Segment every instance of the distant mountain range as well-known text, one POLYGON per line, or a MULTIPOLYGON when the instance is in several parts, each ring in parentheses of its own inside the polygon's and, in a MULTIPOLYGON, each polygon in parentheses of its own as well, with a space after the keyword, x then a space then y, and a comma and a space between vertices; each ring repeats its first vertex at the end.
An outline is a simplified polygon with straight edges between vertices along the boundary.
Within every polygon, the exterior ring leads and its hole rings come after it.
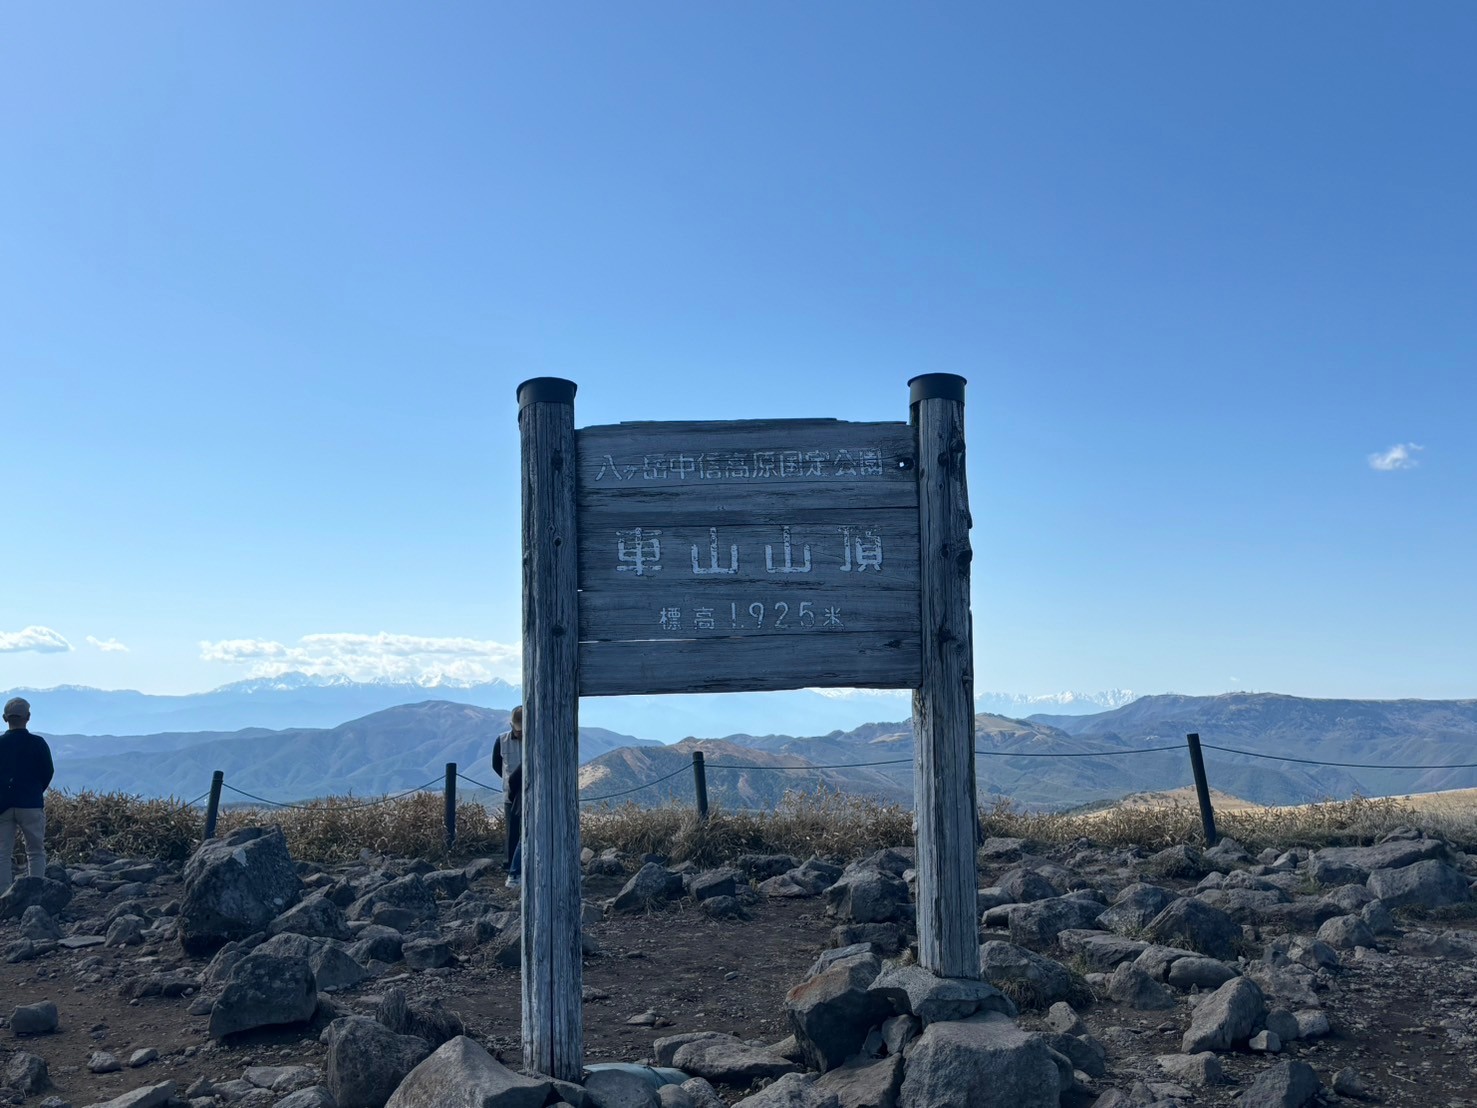
MULTIPOLYGON (((1223 792, 1268 805, 1298 803, 1325 798, 1477 787, 1477 770, 1390 769, 1477 761, 1477 701, 1314 700, 1271 694, 1227 694, 1213 697, 1151 696, 1093 716, 1051 715, 1018 720, 982 713, 974 721, 981 803, 998 796, 1037 809, 1063 809, 1191 783, 1183 736, 1192 730, 1202 735, 1210 784, 1223 792), (1367 763, 1374 767, 1312 765, 1253 756, 1288 756, 1320 762, 1367 763)), ((377 711, 336 727, 91 737, 47 732, 58 762, 57 787, 193 797, 207 789, 212 771, 220 768, 234 787, 279 801, 338 794, 377 795, 409 789, 440 776, 446 762, 456 761, 466 775, 494 785, 489 763, 493 737, 507 726, 507 710, 434 700, 377 711)), ((581 796, 639 803, 692 802, 691 752, 706 752, 710 801, 731 808, 771 808, 787 789, 823 787, 905 803, 912 799, 914 741, 910 722, 876 722, 814 736, 736 734, 669 745, 592 726, 580 729, 581 796)))
MULTIPOLYGON (((207 692, 182 695, 153 695, 130 690, 100 690, 79 685, 44 690, 16 689, 0 692, 0 700, 21 694, 34 701, 36 726, 46 732, 79 735, 155 735, 165 732, 234 732, 244 728, 327 728, 398 705, 424 700, 429 693, 483 708, 508 710, 522 699, 519 686, 500 681, 469 683, 446 679, 424 683, 385 681, 358 682, 343 678, 290 673, 276 678, 238 681, 207 692)), ((666 742, 744 731, 763 733, 783 729, 795 734, 816 734, 855 727, 874 720, 907 718, 910 711, 910 693, 873 690, 798 690, 790 692, 653 697, 588 698, 582 702, 581 719, 588 724, 666 742)), ((1040 696, 984 692, 977 697, 976 710, 1015 717, 1043 711, 1074 715, 1118 707, 1135 699, 1132 692, 1116 690, 1093 694, 1067 692, 1040 696)))

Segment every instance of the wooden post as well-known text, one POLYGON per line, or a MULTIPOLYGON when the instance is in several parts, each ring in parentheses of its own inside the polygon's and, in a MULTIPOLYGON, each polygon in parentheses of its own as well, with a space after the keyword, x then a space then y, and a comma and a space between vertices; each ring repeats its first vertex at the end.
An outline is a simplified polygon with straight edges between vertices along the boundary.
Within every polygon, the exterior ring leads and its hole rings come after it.
POLYGON ((212 776, 205 821, 204 839, 208 841, 214 837, 217 824, 220 800, 224 778, 223 771, 215 770, 212 776))
POLYGON ((573 406, 576 383, 558 378, 535 378, 522 383, 517 389, 522 466, 523 633, 524 752, 523 757, 522 1025, 524 1069, 568 1081, 580 1081, 583 1071, 580 843, 578 812, 578 602, 577 598, 576 455, 573 406))
POLYGON ((708 819, 709 807, 705 769, 704 754, 700 751, 694 751, 692 757, 698 818, 704 822, 708 819))
POLYGON ((444 804, 445 848, 448 853, 453 849, 456 836, 456 784, 457 764, 453 762, 445 763, 444 804))
POLYGON ((1189 733, 1186 737, 1205 839, 1207 847, 1214 846, 1218 840, 1214 822, 1214 816, 1198 733, 1189 733))
POLYGON ((922 681, 914 696, 915 762, 915 803, 917 822, 917 917, 919 964, 941 977, 980 978, 977 920, 976 834, 972 632, 970 608, 970 526, 965 465, 964 378, 951 374, 926 374, 910 380, 911 420, 915 429, 921 548, 922 681))

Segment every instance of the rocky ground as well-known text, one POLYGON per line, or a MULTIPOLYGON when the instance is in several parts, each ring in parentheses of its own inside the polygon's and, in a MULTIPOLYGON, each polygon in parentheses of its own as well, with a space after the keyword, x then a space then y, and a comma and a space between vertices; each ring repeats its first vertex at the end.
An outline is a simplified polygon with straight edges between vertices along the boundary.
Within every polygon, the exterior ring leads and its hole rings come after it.
POLYGON ((651 1062, 655 1069, 594 1071, 583 1089, 519 1075, 518 912, 499 863, 481 859, 453 869, 366 855, 355 865, 324 867, 291 861, 280 835, 249 828, 201 849, 184 867, 106 855, 16 882, 0 899, 0 1096, 15 1104, 283 1108, 410 1108, 446 1103, 684 1107, 1042 1106, 1383 1104, 1433 1106, 1477 1105, 1477 944, 1472 883, 1477 859, 1409 831, 1372 846, 1249 856, 1233 843, 1159 852, 988 840, 980 856, 981 963, 987 983, 939 981, 912 964, 912 852, 889 850, 844 867, 833 860, 747 855, 714 872, 610 853, 586 858, 585 1034, 587 1063, 651 1062))

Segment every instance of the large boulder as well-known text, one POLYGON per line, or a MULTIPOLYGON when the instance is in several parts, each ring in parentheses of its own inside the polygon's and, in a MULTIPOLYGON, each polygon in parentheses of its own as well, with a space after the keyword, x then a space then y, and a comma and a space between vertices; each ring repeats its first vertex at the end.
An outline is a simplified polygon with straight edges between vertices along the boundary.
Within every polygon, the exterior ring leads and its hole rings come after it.
POLYGON ((1002 903, 1028 903, 1059 896, 1061 891, 1042 875, 1034 870, 1017 866, 1003 874, 996 882, 995 887, 1007 899, 1002 903))
POLYGON ((913 913, 907 885, 900 877, 880 869, 859 869, 852 867, 824 892, 829 915, 858 924, 911 921, 913 913))
POLYGON ((349 920, 360 921, 374 921, 377 915, 388 914, 400 923, 436 921, 438 909, 434 894, 418 873, 411 873, 381 885, 352 902, 346 913, 349 920))
POLYGON ((25 875, 16 878, 8 888, 0 891, 0 920, 20 919, 29 907, 39 907, 52 917, 69 905, 72 895, 71 885, 46 877, 25 875))
POLYGON ((352 939, 353 935, 343 909, 322 894, 305 898, 292 908, 270 922, 267 929, 270 934, 291 933, 310 937, 327 938, 345 941, 352 939))
POLYGON ((369 977, 368 971, 350 955, 331 940, 304 936, 296 933, 285 932, 265 941, 256 949, 256 953, 301 957, 307 960, 320 990, 329 990, 350 987, 369 977))
POLYGON ((1462 872, 1443 862, 1432 859, 1421 861, 1399 868, 1377 869, 1370 873, 1367 888, 1389 909, 1416 906, 1433 909, 1466 902, 1472 898, 1468 880, 1462 872))
POLYGON ((339 1108, 383 1108, 402 1082, 431 1052, 429 1043, 417 1037, 396 1034, 375 1020, 360 1016, 349 1016, 332 1021, 327 1030, 327 1084, 339 1108))
POLYGON ((684 883, 681 875, 653 862, 648 862, 631 878, 617 895, 612 908, 619 912, 642 912, 681 898, 684 892, 684 883))
POLYGON ((1226 960, 1236 958, 1236 946, 1242 938, 1241 928, 1231 917, 1221 910, 1194 898, 1183 898, 1168 905, 1145 929, 1145 935, 1151 942, 1169 946, 1181 946, 1216 959, 1226 960))
POLYGON ((819 1088, 817 1077, 812 1074, 792 1073, 784 1076, 755 1094, 737 1102, 734 1108, 841 1108, 836 1095, 828 1090, 819 1088))
POLYGON ((1202 999, 1193 1011, 1190 1028, 1182 1036, 1181 1053, 1194 1054, 1204 1051, 1226 1051, 1244 1043, 1264 1025, 1267 1011, 1264 995, 1259 987, 1248 978, 1237 977, 1202 999))
POLYGON ((898 1100, 899 1108, 1057 1108, 1062 1089, 1061 1070, 1043 1036, 1023 1031, 1006 1016, 994 1012, 977 1015, 963 1021, 934 1023, 911 1045, 898 1100))
POLYGON ((211 1038, 219 1040, 227 1035, 264 1026, 300 1023, 311 1019, 317 1007, 317 987, 313 972, 305 958, 254 952, 236 964, 224 989, 211 1010, 209 1032, 211 1038))
MULTIPOLYGON (((802 1068, 773 1050, 749 1045, 731 1035, 716 1033, 693 1036, 670 1052, 669 1065, 688 1074, 701 1077, 711 1082, 738 1088, 747 1088, 758 1080, 773 1080, 788 1073, 798 1072, 802 1068)), ((662 1051, 656 1056, 660 1063, 662 1051)))
POLYGON ((1143 1010, 1172 1009, 1177 1005, 1175 999, 1165 986, 1151 977, 1148 973, 1130 962, 1123 962, 1118 965, 1109 979, 1108 994, 1111 999, 1132 1009, 1143 1010))
POLYGON ((1083 929, 1067 929, 1058 933, 1057 942, 1062 949, 1080 958, 1089 971, 1110 972, 1123 962, 1134 960, 1149 947, 1149 943, 1102 931, 1083 929))
POLYGON ((980 946, 980 966, 984 980, 997 987, 1021 1008, 1046 1008, 1056 1002, 1068 1000, 1075 991, 1071 972, 1060 963, 1014 944, 992 939, 980 946))
POLYGON ((223 839, 213 839, 201 845, 187 862, 184 871, 184 892, 179 915, 179 938, 186 953, 195 957, 208 956, 227 943, 265 930, 271 921, 296 904, 302 897, 302 885, 280 829, 252 828, 240 828, 223 839))
POLYGON ((835 1095, 841 1108, 895 1108, 904 1072, 903 1057, 899 1054, 892 1054, 885 1058, 874 1059, 863 1056, 851 1060, 821 1077, 816 1086, 818 1090, 835 1095))
POLYGON ((1136 883, 1125 887, 1114 901, 1112 906, 1098 917, 1097 925, 1122 935, 1132 935, 1138 933, 1173 901, 1178 898, 1178 894, 1158 886, 1145 883, 1136 883))
POLYGON ((1052 946, 1061 931, 1072 929, 1087 929, 1093 927, 1098 917, 1105 910, 1103 904, 1086 896, 1076 894, 1063 897, 1054 897, 1010 908, 1008 918, 1011 941, 1019 945, 1040 948, 1052 946))
POLYGON ((996 1011, 1011 1016, 1017 1015, 1016 1007, 998 988, 982 980, 941 977, 919 965, 894 963, 886 966, 870 985, 870 991, 887 1001, 895 1015, 916 1015, 924 1026, 943 1020, 959 1020, 980 1011, 996 1011))
POLYGON ((887 1000, 869 990, 881 967, 875 956, 864 955, 841 961, 788 991, 785 1006, 790 1025, 808 1067, 823 1073, 837 1067, 860 1049, 869 1031, 893 1013, 887 1000))
POLYGON ((1322 885, 1334 885, 1364 882, 1374 870, 1402 868, 1426 860, 1446 860, 1450 853, 1441 840, 1426 839, 1389 841, 1366 847, 1335 847, 1319 850, 1309 858, 1308 873, 1311 879, 1322 885))
POLYGON ((554 1086, 548 1079, 527 1077, 504 1066, 479 1044, 466 1036, 459 1036, 446 1043, 409 1072, 390 1096, 385 1108, 541 1108, 549 1099, 554 1086))
POLYGON ((1258 1075, 1245 1090, 1237 1103, 1242 1108, 1301 1108, 1314 1102, 1321 1087, 1315 1071, 1305 1063, 1297 1061, 1284 1061, 1258 1075))

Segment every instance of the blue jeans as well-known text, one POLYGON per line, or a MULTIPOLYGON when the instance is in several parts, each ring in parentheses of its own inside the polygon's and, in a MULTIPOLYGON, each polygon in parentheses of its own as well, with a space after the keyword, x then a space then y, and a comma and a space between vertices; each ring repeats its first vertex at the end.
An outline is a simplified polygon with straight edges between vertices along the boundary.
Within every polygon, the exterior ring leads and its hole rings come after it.
POLYGON ((522 861, 521 857, 522 849, 521 840, 515 848, 512 860, 509 867, 509 872, 510 876, 521 877, 522 861))

